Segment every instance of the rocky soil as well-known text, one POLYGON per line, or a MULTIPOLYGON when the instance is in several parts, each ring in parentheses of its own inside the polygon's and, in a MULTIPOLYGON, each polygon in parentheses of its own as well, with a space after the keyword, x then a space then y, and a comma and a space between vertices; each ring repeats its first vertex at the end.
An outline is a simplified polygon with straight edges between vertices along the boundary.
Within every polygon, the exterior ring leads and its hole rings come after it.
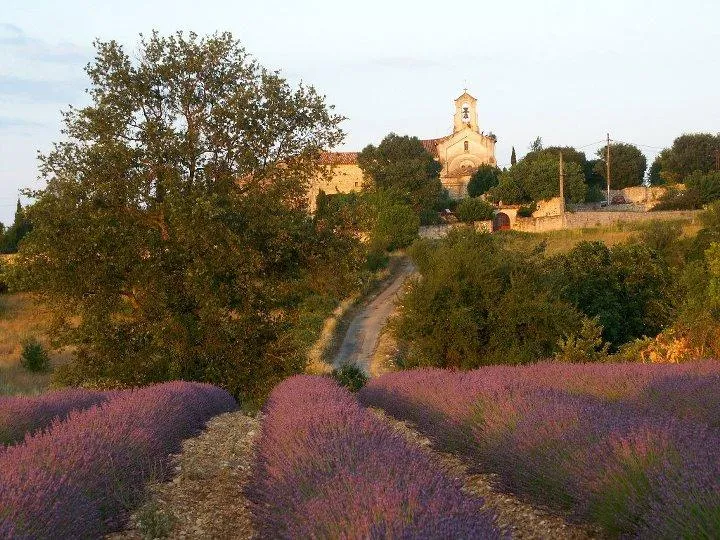
POLYGON ((108 537, 114 539, 166 538, 181 539, 247 539, 255 536, 248 502, 244 496, 243 491, 249 480, 253 459, 253 443, 259 432, 259 419, 237 412, 220 415, 208 422, 206 428, 198 437, 186 440, 181 453, 174 458, 174 477, 169 481, 151 486, 151 495, 147 503, 131 517, 131 529, 108 537))

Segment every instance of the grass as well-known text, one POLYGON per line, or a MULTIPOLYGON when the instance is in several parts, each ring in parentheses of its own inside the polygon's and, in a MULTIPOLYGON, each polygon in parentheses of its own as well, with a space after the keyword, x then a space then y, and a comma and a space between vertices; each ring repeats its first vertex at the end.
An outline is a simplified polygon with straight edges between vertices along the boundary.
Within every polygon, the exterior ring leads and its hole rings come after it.
MULTIPOLYGON (((509 249, 529 253, 536 249, 540 249, 541 244, 545 243, 545 254, 552 255, 568 252, 579 243, 583 241, 600 241, 610 246, 626 242, 646 228, 648 222, 621 222, 614 225, 576 229, 569 229, 539 233, 532 233, 513 231, 505 231, 501 232, 509 249)), ((701 227, 700 223, 694 223, 688 220, 683 220, 683 236, 691 237, 697 234, 701 227)))
MULTIPOLYGON (((27 394, 35 394, 43 392, 48 388, 52 376, 48 373, 31 373, 19 366, 23 340, 33 336, 48 350, 50 344, 48 335, 51 318, 48 309, 28 293, 0 294, 0 395, 27 394)), ((68 361, 71 355, 70 351, 49 351, 51 365, 56 366, 68 361)))

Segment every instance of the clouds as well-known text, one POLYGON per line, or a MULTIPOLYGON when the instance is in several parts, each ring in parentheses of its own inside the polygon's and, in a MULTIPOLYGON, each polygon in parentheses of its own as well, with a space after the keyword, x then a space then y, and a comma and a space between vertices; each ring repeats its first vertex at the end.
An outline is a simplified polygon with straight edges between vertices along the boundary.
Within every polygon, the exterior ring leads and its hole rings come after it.
POLYGON ((0 50, 9 50, 14 56, 30 61, 48 63, 73 64, 81 65, 87 62, 91 54, 90 49, 82 47, 69 43, 52 44, 40 39, 29 37, 20 27, 6 23, 0 23, 0 50))

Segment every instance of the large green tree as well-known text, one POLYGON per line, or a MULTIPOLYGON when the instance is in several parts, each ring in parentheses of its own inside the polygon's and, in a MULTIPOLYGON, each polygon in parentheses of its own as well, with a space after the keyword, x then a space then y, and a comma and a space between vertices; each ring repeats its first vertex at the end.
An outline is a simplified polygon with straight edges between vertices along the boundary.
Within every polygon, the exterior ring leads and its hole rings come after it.
POLYGON ((372 180, 372 188, 391 192, 409 203, 419 215, 434 208, 441 198, 443 190, 439 177, 441 166, 425 148, 417 137, 402 136, 390 132, 378 146, 368 145, 358 154, 358 163, 364 174, 372 180))
POLYGON ((228 32, 207 37, 180 33, 165 37, 155 34, 141 38, 137 53, 129 53, 115 41, 96 43, 96 57, 88 67, 90 105, 64 113, 66 138, 40 159, 47 187, 33 194, 37 200, 30 212, 34 228, 21 245, 19 260, 28 287, 44 296, 58 314, 58 342, 76 347, 77 359, 60 374, 65 382, 132 385, 177 378, 209 381, 222 385, 240 397, 258 397, 279 378, 303 368, 303 361, 285 332, 294 285, 324 256, 321 247, 332 235, 319 236, 306 208, 307 183, 319 170, 319 151, 342 141, 338 118, 311 86, 290 87, 282 77, 259 66, 228 32))
MULTIPOLYGON (((498 186, 491 191, 492 197, 496 200, 501 200, 506 203, 529 203, 535 201, 545 200, 559 195, 559 155, 540 151, 525 157, 513 167, 500 175, 498 186)), ((580 202, 584 200, 587 188, 584 175, 581 166, 574 162, 564 163, 564 185, 565 197, 572 202, 580 202)))
POLYGON ((23 239, 32 229, 32 224, 28 215, 28 209, 23 207, 18 199, 13 224, 7 228, 0 224, 0 253, 13 253, 17 252, 19 244, 23 239))
POLYGON ((686 177, 695 172, 707 173, 718 168, 718 160, 720 160, 720 134, 715 135, 707 133, 684 134, 675 139, 671 148, 663 151, 660 156, 660 174, 668 183, 684 182, 686 177))
POLYGON ((479 167, 472 176, 467 186, 468 193, 470 197, 476 197, 485 193, 498 184, 501 171, 495 165, 484 164, 479 167))
MULTIPOLYGON (((647 160, 643 153, 635 146, 631 144, 621 143, 616 143, 611 145, 610 154, 610 165, 611 189, 622 189, 626 187, 638 186, 642 184, 647 166, 647 160)), ((607 179, 606 162, 607 148, 606 146, 598 150, 597 154, 599 159, 595 164, 595 171, 606 183, 607 179)))

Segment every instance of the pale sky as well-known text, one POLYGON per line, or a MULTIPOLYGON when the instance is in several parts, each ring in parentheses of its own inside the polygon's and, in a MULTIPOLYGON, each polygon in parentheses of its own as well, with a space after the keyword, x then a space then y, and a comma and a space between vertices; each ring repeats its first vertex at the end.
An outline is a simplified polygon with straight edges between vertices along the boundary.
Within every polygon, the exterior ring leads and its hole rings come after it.
POLYGON ((361 2, 317 1, 127 0, 112 2, 98 0, 22 1, 0 0, 0 222, 11 223, 19 188, 38 187, 36 151, 47 151, 52 141, 60 140, 60 111, 69 104, 83 105, 87 81, 82 67, 92 58, 92 41, 115 39, 134 48, 139 32, 189 30, 202 34, 230 30, 264 66, 281 70, 290 81, 312 83, 345 117, 346 142, 340 149, 359 150, 369 143, 378 143, 389 131, 431 139, 450 133, 454 101, 465 85, 478 100, 480 129, 496 133, 498 165, 507 165, 513 144, 520 158, 537 135, 542 136, 545 145, 570 145, 582 148, 590 158, 608 131, 615 140, 639 144, 649 160, 683 132, 720 132, 720 1, 608 0, 597 2, 561 0, 460 2, 367 0, 361 2))

